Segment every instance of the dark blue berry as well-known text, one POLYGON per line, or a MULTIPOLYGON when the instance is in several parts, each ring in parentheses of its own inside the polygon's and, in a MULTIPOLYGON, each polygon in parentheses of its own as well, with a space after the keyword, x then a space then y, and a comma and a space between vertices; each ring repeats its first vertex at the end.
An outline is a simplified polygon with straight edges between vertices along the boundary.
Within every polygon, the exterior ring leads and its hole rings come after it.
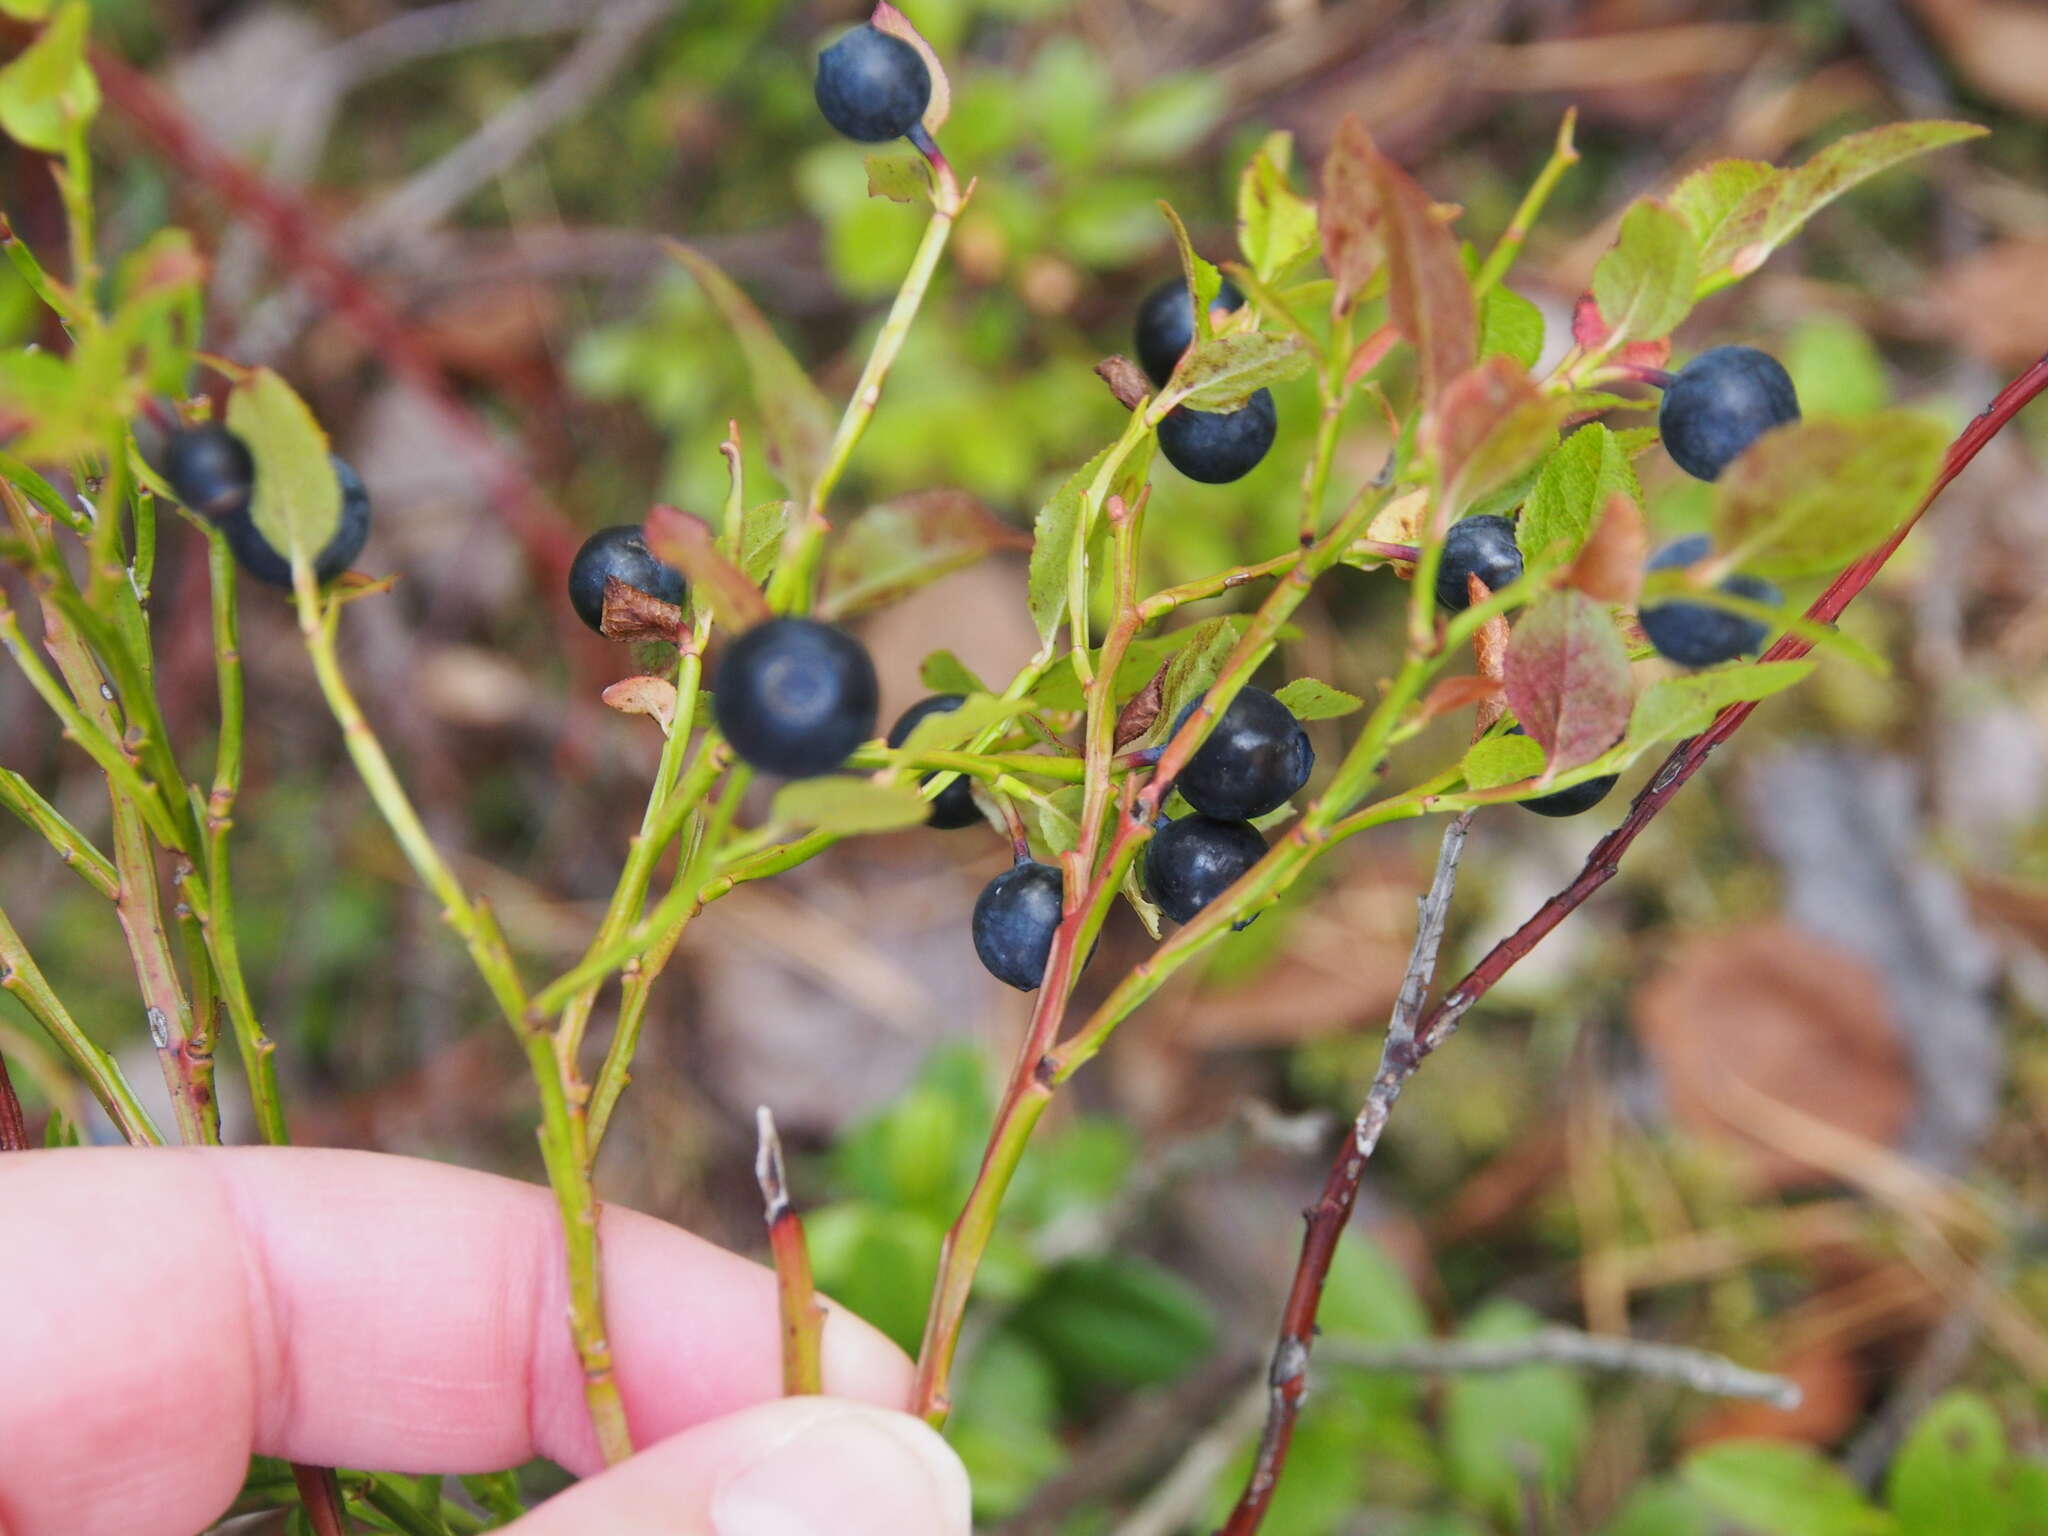
MULTIPOLYGON (((1195 332, 1193 305, 1185 279, 1175 278, 1161 284, 1147 296, 1138 309, 1135 331, 1135 346, 1140 364, 1155 385, 1164 385, 1193 341, 1195 332)), ((1243 295, 1226 278, 1211 308, 1212 315, 1234 311, 1243 304, 1243 295)))
POLYGON ((1435 593, 1439 607, 1450 612, 1461 612, 1471 605, 1467 578, 1475 574, 1490 592, 1498 592, 1521 577, 1524 569, 1513 522, 1502 516, 1484 514, 1463 518, 1451 526, 1446 535, 1436 576, 1435 593))
POLYGON ((814 94, 821 112, 834 129, 854 140, 872 143, 903 137, 919 124, 930 101, 931 83, 928 67, 916 48, 904 40, 863 23, 848 32, 819 55, 814 94))
MULTIPOLYGON (((1305 730, 1282 702, 1267 691, 1249 685, 1240 690, 1175 781, 1175 787, 1196 811, 1225 821, 1246 821, 1277 809, 1305 784, 1314 765, 1314 753, 1305 730)), ((1197 706, 1190 703, 1173 724, 1176 734, 1197 706)))
MULTIPOLYGON (((1686 668, 1704 668, 1759 651, 1769 630, 1764 622, 1703 603, 1675 600, 1641 607, 1638 616, 1646 635, 1661 656, 1686 668)), ((1710 542, 1706 535, 1693 535, 1666 546, 1648 562, 1647 569, 1657 571, 1687 568, 1710 556, 1710 542)), ((1774 585, 1757 577, 1733 573, 1718 583, 1719 591, 1775 608, 1783 597, 1774 585)))
POLYGON ((606 582, 610 577, 668 603, 680 606, 686 593, 682 573, 656 557, 647 546, 641 526, 628 524, 609 527, 592 534, 578 549, 568 574, 568 594, 573 610, 590 629, 601 634, 606 582))
POLYGON ((836 626, 805 618, 778 617, 754 626, 731 643, 718 670, 714 693, 716 722, 737 755, 756 769, 790 778, 814 777, 839 766, 856 747, 873 737, 878 709, 878 685, 872 662, 860 642, 836 626))
POLYGON ((1665 391, 1658 421, 1663 442, 1672 459, 1688 473, 1703 480, 1715 481, 1729 464, 1768 431, 1798 420, 1801 414, 1795 388, 1785 369, 1771 355, 1754 348, 1725 345, 1698 355, 1677 373, 1665 391))
MULTIPOLYGON (((348 570, 362 551, 370 532, 371 506, 368 490, 353 469, 336 456, 331 460, 342 494, 342 507, 336 530, 314 560, 315 580, 323 585, 348 570)), ((289 559, 274 548, 257 527, 248 507, 224 517, 221 525, 232 553, 246 572, 257 580, 286 590, 294 586, 289 559)))
MULTIPOLYGON (((936 829, 949 830, 975 825, 983 819, 975 803, 967 776, 959 775, 933 798, 927 824, 936 829)), ((929 697, 911 706, 889 730, 885 741, 891 747, 901 747, 918 723, 933 714, 951 712, 959 708, 966 696, 959 694, 942 694, 929 697)), ((928 783, 934 774, 925 774, 919 783, 928 783)))
POLYGON ((1187 478, 1212 485, 1236 481, 1255 468, 1271 447, 1277 431, 1277 413, 1269 390, 1261 388, 1240 409, 1230 412, 1201 412, 1180 406, 1162 418, 1157 429, 1160 448, 1169 462, 1187 478))
POLYGON ((1053 939, 1062 918, 1063 878, 1056 867, 1024 859, 989 882, 977 898, 972 918, 972 933, 976 952, 985 968, 1000 981, 1026 992, 1041 986, 1053 939))
POLYGON ((1266 843, 1257 829, 1245 821, 1220 819, 1198 814, 1173 820, 1153 837, 1146 850, 1145 883, 1151 897, 1164 913, 1178 922, 1188 922, 1252 868, 1266 853, 1266 843))
MULTIPOLYGON (((1575 816, 1591 809, 1605 799, 1618 783, 1619 774, 1593 778, 1551 793, 1516 802, 1523 809, 1546 817, 1559 818, 1575 816)), ((1523 726, 1516 725, 1510 728, 1509 734, 1524 735, 1523 726)))
POLYGON ((218 521, 246 510, 254 481, 254 464, 246 445, 223 425, 211 422, 172 431, 162 450, 160 472, 182 506, 218 521))

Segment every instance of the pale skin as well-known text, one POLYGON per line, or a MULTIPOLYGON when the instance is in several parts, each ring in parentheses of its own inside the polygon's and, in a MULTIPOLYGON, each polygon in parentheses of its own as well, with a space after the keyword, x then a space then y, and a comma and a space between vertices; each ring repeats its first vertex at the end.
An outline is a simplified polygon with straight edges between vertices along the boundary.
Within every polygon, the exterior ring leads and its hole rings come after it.
POLYGON ((834 1311, 823 1335, 826 1398, 781 1399, 777 1303, 770 1272, 677 1229, 628 1210, 604 1212, 605 1281, 618 1376, 639 1455, 605 1471, 585 1412, 579 1363, 566 1326, 566 1284, 555 1206, 544 1189, 419 1160, 337 1151, 241 1148, 188 1151, 99 1150, 19 1153, 0 1158, 0 1536, 193 1536, 218 1516, 239 1489, 248 1455, 411 1473, 488 1471, 546 1456, 586 1479, 511 1527, 520 1536, 811 1536, 968 1536, 967 1479, 943 1441, 899 1409, 910 1397, 912 1366, 895 1346, 850 1315, 834 1311))

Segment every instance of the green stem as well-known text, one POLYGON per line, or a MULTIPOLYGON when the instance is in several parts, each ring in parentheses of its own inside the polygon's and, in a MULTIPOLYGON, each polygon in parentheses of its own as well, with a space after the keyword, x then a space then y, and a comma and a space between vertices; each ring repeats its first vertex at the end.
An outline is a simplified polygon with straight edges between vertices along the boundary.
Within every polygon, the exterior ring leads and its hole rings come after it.
POLYGON ((92 842, 48 802, 20 774, 0 768, 0 802, 45 838, 63 863, 72 868, 86 883, 110 901, 118 897, 118 879, 112 863, 92 842))
POLYGON ((889 371, 906 340, 950 236, 958 207, 935 209, 838 426, 824 462, 809 492, 803 516, 790 529, 767 593, 770 606, 780 613, 800 613, 810 608, 820 547, 829 526, 823 512, 878 404, 889 371))
POLYGON ((1569 108, 1562 120, 1552 154, 1524 197, 1506 230, 1473 281, 1474 296, 1482 296, 1504 277, 1511 268, 1540 214, 1563 175, 1580 157, 1573 140, 1577 108, 1569 108))

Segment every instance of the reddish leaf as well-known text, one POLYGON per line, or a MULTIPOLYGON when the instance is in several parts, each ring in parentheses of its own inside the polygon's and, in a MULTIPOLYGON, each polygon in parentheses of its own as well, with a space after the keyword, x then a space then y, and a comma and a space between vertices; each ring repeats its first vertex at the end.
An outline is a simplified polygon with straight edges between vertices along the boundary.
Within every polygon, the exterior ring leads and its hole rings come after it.
POLYGON ((1604 608, 1581 593, 1567 590, 1549 595, 1531 608, 1514 628, 1505 657, 1504 680, 1507 699, 1527 733, 1543 747, 1547 756, 1546 778, 1601 757, 1623 737, 1632 709, 1632 692, 1627 655, 1604 608))
POLYGON ((1418 707, 1421 718, 1427 721, 1499 697, 1502 685, 1497 678, 1482 676, 1459 676, 1442 679, 1427 692, 1418 707))
MULTIPOLYGON (((1605 346, 1612 334, 1593 295, 1589 292, 1582 295, 1575 305, 1572 326, 1574 340, 1585 350, 1594 351, 1605 346)), ((1670 360, 1671 341, 1667 336, 1651 340, 1627 343, 1614 354, 1613 361, 1642 368, 1660 368, 1670 360)))
POLYGON ((1361 121, 1354 113, 1343 118, 1322 168, 1322 191, 1316 212, 1325 267, 1334 282, 1333 313, 1345 313, 1384 260, 1380 202, 1372 166, 1379 154, 1361 121))
POLYGON ((1378 189, 1389 276, 1388 293, 1391 319, 1418 353, 1425 401, 1434 402, 1450 382, 1474 363, 1478 345, 1477 305, 1454 238, 1433 202, 1418 184, 1383 154, 1373 153, 1374 179, 1378 189))
POLYGON ((674 715, 677 699, 676 688, 668 679, 647 675, 626 678, 604 689, 602 697, 604 704, 622 713, 648 716, 655 719, 665 733, 669 731, 674 715))
POLYGON ((1345 380, 1347 386, 1356 385, 1375 369, 1399 339, 1399 334, 1392 326, 1381 326, 1357 346, 1347 366, 1345 380))
POLYGON ((936 133, 950 113, 950 83, 943 65, 936 52, 901 11, 887 0, 880 0, 872 14, 869 22, 879 31, 894 35, 907 42, 924 58, 930 76, 931 94, 921 122, 928 132, 936 133))
POLYGON ((1438 400, 1425 429, 1430 449, 1437 461, 1451 511, 1503 485, 1531 466, 1554 443, 1562 402, 1542 394, 1515 359, 1496 355, 1452 379, 1438 400))
POLYGON ((667 505, 656 505, 646 519, 644 533, 651 552, 684 573, 696 599, 707 604, 719 626, 738 632, 770 617, 766 600, 755 586, 718 551, 715 533, 705 521, 667 505))
POLYGON ((1633 605, 1639 592, 1648 551, 1648 533, 1643 514, 1633 499, 1622 494, 1608 497, 1584 546, 1564 576, 1566 584, 1603 603, 1633 605))

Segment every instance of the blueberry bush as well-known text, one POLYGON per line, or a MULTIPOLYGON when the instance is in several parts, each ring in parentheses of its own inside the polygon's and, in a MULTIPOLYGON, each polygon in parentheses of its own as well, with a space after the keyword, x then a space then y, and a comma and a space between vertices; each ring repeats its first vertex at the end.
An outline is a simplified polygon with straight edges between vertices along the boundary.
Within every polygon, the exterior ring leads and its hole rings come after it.
MULTIPOLYGON (((514 939, 473 872, 446 851, 359 700, 341 637, 390 583, 357 575, 376 497, 281 371, 204 349, 207 264, 200 241, 165 227, 108 263, 97 235, 92 135, 100 93, 87 6, 6 0, 32 31, 0 76, 0 129, 54 164, 67 241, 61 250, 0 236, 53 341, 0 354, 0 631, 14 668, 106 791, 105 815, 60 803, 34 782, 36 762, 0 771, 0 799, 78 882, 113 904, 172 1109, 161 1125, 117 1059, 0 916, 0 976, 52 1049, 47 1140, 78 1139, 78 1090, 133 1144, 218 1141, 216 1053, 231 1048, 261 1136, 288 1139, 288 1116, 259 990, 244 963, 235 833, 268 809, 241 796, 245 751, 269 727, 246 709, 239 630, 245 604, 290 604, 309 678, 409 869, 472 963, 529 1075, 533 1117, 564 1230, 589 1413, 612 1460, 634 1447, 608 1365, 594 1170, 641 1047, 651 996, 699 918, 736 889, 830 859, 851 839, 919 828, 995 839, 1014 861, 958 916, 963 938, 997 980, 1033 996, 1013 1066, 998 1083, 965 1057, 942 1056, 898 1103, 844 1137, 822 1168, 840 1198, 798 1220, 777 1188, 774 1242, 794 1391, 818 1381, 809 1278, 916 1349, 915 1410, 952 1424, 986 1515, 1012 1515, 1062 1466, 1059 1424, 1184 1373, 1214 1342, 1206 1306, 1169 1267, 1107 1256, 1070 1235, 1101 1217, 1134 1175, 1129 1128, 1097 1113, 1053 1114, 1121 1029, 1178 974, 1256 944, 1266 911, 1313 898, 1325 859, 1374 829, 1433 817, 1446 824, 1401 1004, 1363 1109, 1311 1211, 1280 1338, 1209 1518, 1231 1536, 1347 1530, 1363 1448, 1406 1480, 1416 1514, 1375 1529, 1465 1533, 1509 1526, 1577 1465, 1587 1435, 1582 1389, 1565 1365, 1533 1356, 1503 1376, 1461 1375, 1427 1414, 1413 1379, 1370 1363, 1429 1334, 1428 1308, 1375 1247, 1338 1235, 1406 1080, 1489 987, 1601 881, 1712 748, 1826 658, 1845 669, 1874 665, 1834 623, 1944 485, 2042 386, 2037 368, 1952 446, 1949 423, 1916 409, 1802 400, 1767 350, 1700 344, 1695 307, 1759 270, 1808 220, 1857 185, 1980 131, 1939 120, 1885 123, 1837 139, 1800 164, 1715 160, 1620 208, 1565 336, 1515 286, 1518 258, 1579 156, 1569 114, 1535 181, 1493 228, 1439 199, 1353 117, 1311 175, 1279 132, 1250 144, 1236 172, 1233 244, 1203 240, 1103 161, 1175 141, 1201 85, 1137 104, 1083 91, 1103 130, 1047 135, 1053 215, 1068 260, 1113 265, 1151 247, 1162 226, 1177 257, 1128 318, 1136 361, 1111 356, 1095 385, 1033 390, 918 376, 920 315, 958 233, 991 204, 1005 218, 1032 194, 981 168, 995 109, 891 6, 820 44, 807 184, 853 290, 890 297, 846 399, 832 401, 787 347, 775 320, 704 251, 682 245, 641 329, 597 329, 576 362, 592 389, 701 421, 705 402, 666 397, 664 304, 746 396, 722 441, 699 434, 669 445, 673 502, 589 535, 549 598, 615 647, 618 724, 659 743, 637 831, 616 851, 616 882, 566 965, 547 966, 514 939), (1036 513, 1017 602, 1038 649, 1013 676, 977 676, 952 650, 927 654, 924 698, 885 728, 876 670, 851 621, 1023 540, 974 504, 935 493, 849 516, 846 477, 864 448, 985 492, 1029 478, 994 444, 975 454, 974 412, 1094 434, 1036 513), (1568 818, 1660 760, 1579 881, 1467 978, 1426 1003, 1466 830, 1475 814, 1568 818), (1354 676, 1279 669, 1310 594, 1338 585, 1373 593, 1399 641, 1354 676), (1638 465, 1664 455, 1700 484, 1686 536, 1654 549, 1638 465), (156 684, 163 647, 204 631, 215 697, 206 730, 156 684), (173 539, 205 544, 205 611, 155 584, 158 550, 173 539), (1213 499, 1256 486, 1247 554, 1203 526, 1213 499), (1097 949, 1126 909, 1149 940, 1140 959, 1097 949), (931 409, 869 428, 884 394, 905 389, 931 409), (1319 1331, 1327 1337, 1328 1399, 1302 1409, 1319 1331), (963 1364, 970 1315, 1000 1314, 963 1364), (1370 473, 1351 473, 1356 441, 1383 446, 1370 473)), ((1656 1532, 2039 1530, 2048 1470, 2008 1442, 1998 1415, 1968 1392, 1941 1397, 1909 1436, 1873 1499, 1813 1453, 1730 1440, 1640 1484, 1604 1529, 1656 1532)), ((466 1533, 522 1506, 510 1474, 447 1486, 367 1471, 252 1469, 243 1507, 309 1500, 295 1519, 466 1533)), ((1534 1339, 1528 1308, 1498 1300, 1463 1322, 1477 1351, 1534 1339)), ((1053 101, 1086 60, 1057 54, 1011 96, 1053 101)))

